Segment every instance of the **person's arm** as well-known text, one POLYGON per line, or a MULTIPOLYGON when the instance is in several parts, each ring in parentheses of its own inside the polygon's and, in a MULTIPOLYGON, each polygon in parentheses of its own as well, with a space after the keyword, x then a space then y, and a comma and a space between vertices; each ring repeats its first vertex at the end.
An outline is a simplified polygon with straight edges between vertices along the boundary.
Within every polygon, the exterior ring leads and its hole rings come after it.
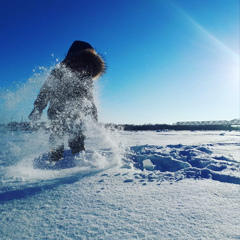
POLYGON ((97 108, 95 104, 96 103, 93 103, 92 108, 92 114, 93 118, 97 123, 98 121, 98 115, 97 108))
POLYGON ((51 79, 48 79, 44 84, 41 89, 37 97, 37 98, 34 103, 34 108, 30 114, 28 118, 31 120, 36 121, 40 119, 42 114, 43 109, 45 109, 50 99, 50 91, 49 80, 51 79))

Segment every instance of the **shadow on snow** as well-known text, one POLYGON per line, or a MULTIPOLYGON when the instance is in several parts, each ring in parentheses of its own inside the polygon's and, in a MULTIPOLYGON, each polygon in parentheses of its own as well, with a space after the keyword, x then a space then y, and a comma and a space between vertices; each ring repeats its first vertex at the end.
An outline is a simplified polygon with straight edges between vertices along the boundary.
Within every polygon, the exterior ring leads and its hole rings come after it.
POLYGON ((45 180, 34 183, 28 183, 21 185, 14 186, 18 189, 16 189, 9 187, 3 188, 1 189, 0 198, 0 203, 3 203, 7 201, 14 200, 15 200, 28 197, 42 192, 45 190, 50 190, 56 188, 61 185, 71 184, 81 180, 82 179, 96 174, 104 170, 105 169, 88 169, 71 174, 71 176, 65 176, 58 178, 45 180))

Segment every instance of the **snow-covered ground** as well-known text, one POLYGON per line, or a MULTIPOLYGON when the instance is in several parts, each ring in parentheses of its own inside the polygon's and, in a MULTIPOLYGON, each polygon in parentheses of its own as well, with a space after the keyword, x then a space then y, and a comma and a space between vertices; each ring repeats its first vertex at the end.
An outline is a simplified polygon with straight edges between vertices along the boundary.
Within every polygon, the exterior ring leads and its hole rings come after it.
POLYGON ((51 169, 43 169, 38 157, 48 149, 48 134, 43 131, 38 133, 14 132, 2 130, 0 134, 0 210, 1 214, 0 231, 0 239, 123 239, 240 239, 240 132, 208 131, 184 132, 135 132, 107 131, 103 128, 87 130, 86 152, 78 155, 73 159, 67 156, 70 165, 63 161, 51 169))

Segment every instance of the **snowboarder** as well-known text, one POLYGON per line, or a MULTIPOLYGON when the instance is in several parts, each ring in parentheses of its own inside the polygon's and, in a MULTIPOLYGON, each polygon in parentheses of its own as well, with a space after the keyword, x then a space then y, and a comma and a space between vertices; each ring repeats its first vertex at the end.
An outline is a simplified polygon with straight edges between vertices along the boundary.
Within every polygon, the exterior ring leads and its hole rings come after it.
POLYGON ((104 61, 100 55, 98 55, 91 45, 82 41, 74 41, 69 50, 65 58, 61 63, 57 65, 43 85, 34 103, 34 110, 29 114, 29 119, 35 121, 40 119, 44 108, 49 104, 48 113, 48 117, 50 120, 50 127, 51 133, 49 138, 51 149, 49 152, 49 157, 50 161, 55 162, 63 158, 64 145, 63 142, 63 137, 66 132, 69 136, 68 142, 73 155, 85 149, 84 144, 85 137, 82 128, 83 123, 88 117, 98 122, 97 109, 94 103, 93 94, 93 79, 96 79, 106 71, 106 66, 104 61))

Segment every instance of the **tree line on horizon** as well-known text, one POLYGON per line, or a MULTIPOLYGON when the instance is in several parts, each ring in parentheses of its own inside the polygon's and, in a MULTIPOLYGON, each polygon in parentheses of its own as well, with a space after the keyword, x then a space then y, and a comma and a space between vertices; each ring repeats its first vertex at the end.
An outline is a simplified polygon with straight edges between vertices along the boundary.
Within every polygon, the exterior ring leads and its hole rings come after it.
MULTIPOLYGON (((107 128, 118 129, 120 129, 126 131, 162 131, 173 130, 177 131, 190 130, 188 131, 198 130, 202 131, 203 130, 240 130, 240 126, 224 125, 179 125, 173 124, 175 125, 163 124, 144 124, 140 125, 130 124, 120 124, 104 123, 100 123, 103 125, 107 128)), ((11 131, 15 131, 19 130, 24 131, 35 131, 41 128, 47 130, 49 130, 47 125, 46 122, 38 122, 34 124, 33 124, 29 122, 11 122, 7 124, 1 124, 1 126, 11 131)))

